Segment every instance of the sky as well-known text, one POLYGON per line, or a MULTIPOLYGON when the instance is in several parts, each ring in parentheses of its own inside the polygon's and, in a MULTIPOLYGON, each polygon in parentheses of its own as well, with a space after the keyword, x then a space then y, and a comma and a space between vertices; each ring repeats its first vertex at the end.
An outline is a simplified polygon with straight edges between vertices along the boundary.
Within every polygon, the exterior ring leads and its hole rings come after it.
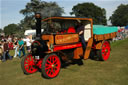
MULTIPOLYGON (((20 23, 20 19, 21 21, 24 17, 23 15, 19 13, 20 10, 25 8, 25 4, 26 6, 27 2, 30 2, 30 0, 0 0, 0 28, 2 28, 2 29, 9 24, 16 23, 14 24, 20 23)), ((128 0, 43 0, 41 1, 46 1, 48 2, 53 1, 57 2, 59 6, 64 8, 65 14, 62 15, 66 16, 70 16, 70 14, 69 14, 72 10, 72 8, 73 6, 79 4, 77 3, 91 2, 98 6, 102 8, 105 8, 106 10, 106 15, 108 20, 109 18, 117 8, 120 4, 128 4, 128 0)), ((110 22, 107 23, 110 24, 110 22)))

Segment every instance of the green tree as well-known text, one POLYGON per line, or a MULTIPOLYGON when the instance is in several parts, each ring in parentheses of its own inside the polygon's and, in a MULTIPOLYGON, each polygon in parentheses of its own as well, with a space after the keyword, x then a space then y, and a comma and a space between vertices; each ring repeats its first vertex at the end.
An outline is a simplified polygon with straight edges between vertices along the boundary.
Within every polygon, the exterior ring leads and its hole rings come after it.
POLYGON ((5 35, 9 35, 16 34, 20 29, 18 25, 16 24, 9 24, 9 25, 4 27, 4 31, 5 35))
POLYGON ((0 27, 0 33, 4 32, 3 31, 0 27))
POLYGON ((80 3, 78 4, 74 6, 73 5, 72 12, 70 12, 71 16, 73 14, 75 14, 76 17, 83 17, 92 18, 93 19, 93 23, 96 24, 101 24, 106 25, 107 24, 106 15, 106 10, 103 8, 101 8, 92 3, 80 3))
POLYGON ((120 5, 119 5, 112 15, 109 19, 111 20, 112 25, 117 26, 124 26, 128 25, 128 4, 126 5, 122 4, 120 5))
POLYGON ((49 3, 44 1, 38 0, 32 0, 26 4, 25 9, 20 10, 20 13, 24 15, 25 17, 21 22, 21 24, 25 30, 27 29, 31 29, 33 25, 34 27, 35 23, 35 18, 34 17, 35 13, 39 13, 38 12, 42 14, 42 18, 44 18, 52 16, 61 16, 64 11, 62 7, 58 7, 60 6, 55 2, 49 2, 49 3))

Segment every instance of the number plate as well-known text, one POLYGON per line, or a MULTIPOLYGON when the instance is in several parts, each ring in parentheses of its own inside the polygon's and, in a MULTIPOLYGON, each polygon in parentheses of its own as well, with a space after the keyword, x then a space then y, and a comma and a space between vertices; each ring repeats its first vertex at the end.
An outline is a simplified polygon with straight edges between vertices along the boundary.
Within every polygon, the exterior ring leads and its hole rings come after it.
POLYGON ((35 56, 35 59, 40 59, 40 57, 39 56, 35 56))

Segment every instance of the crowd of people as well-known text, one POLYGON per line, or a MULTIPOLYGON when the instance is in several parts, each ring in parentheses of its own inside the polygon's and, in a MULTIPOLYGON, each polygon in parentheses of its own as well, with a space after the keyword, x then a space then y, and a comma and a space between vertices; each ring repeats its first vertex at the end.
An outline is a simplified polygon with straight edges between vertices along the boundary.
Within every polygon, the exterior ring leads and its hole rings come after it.
POLYGON ((24 50, 27 50, 27 53, 30 53, 32 40, 31 36, 26 36, 26 38, 20 38, 22 37, 18 38, 13 36, 9 36, 7 37, 1 36, 0 45, 0 60, 3 62, 5 62, 7 59, 12 60, 12 59, 18 57, 16 58, 20 58, 26 55, 26 51, 24 50), (10 56, 10 51, 13 50, 14 50, 14 54, 11 54, 10 56), (21 55, 21 51, 22 53, 24 55, 21 55))
POLYGON ((113 39, 113 43, 115 41, 122 40, 126 38, 128 38, 128 29, 121 28, 123 29, 119 28, 117 34, 118 35, 114 38, 113 39))

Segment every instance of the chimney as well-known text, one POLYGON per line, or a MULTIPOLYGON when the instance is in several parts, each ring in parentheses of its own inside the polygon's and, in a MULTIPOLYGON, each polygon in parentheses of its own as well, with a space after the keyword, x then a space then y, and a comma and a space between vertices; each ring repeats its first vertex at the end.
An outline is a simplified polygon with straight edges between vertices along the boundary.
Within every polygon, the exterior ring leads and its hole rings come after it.
POLYGON ((39 39, 41 35, 41 14, 40 13, 36 13, 35 15, 36 21, 36 35, 37 39, 39 39))

